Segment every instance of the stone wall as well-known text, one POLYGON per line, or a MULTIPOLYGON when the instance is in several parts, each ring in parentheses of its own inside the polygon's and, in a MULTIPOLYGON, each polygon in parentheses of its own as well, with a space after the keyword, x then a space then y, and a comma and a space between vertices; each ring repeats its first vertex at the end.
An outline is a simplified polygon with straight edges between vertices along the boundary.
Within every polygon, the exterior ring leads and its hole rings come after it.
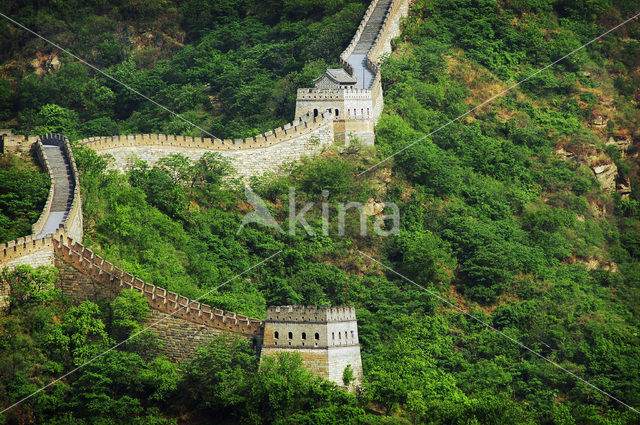
MULTIPOLYGON (((55 191, 55 183, 53 178, 51 178, 48 196, 42 211, 36 223, 32 224, 31 231, 32 235, 38 235, 42 232, 49 217, 55 191)), ((44 171, 51 177, 52 175, 52 170, 41 141, 39 140, 33 145, 33 149, 44 171)))
POLYGON ((31 136, 27 137, 23 135, 19 135, 13 134, 12 130, 0 129, 0 137, 2 140, 3 152, 0 153, 11 152, 29 152, 34 143, 38 140, 39 136, 31 136))
POLYGON ((374 130, 375 120, 373 119, 375 112, 372 107, 371 91, 358 89, 316 89, 304 88, 298 90, 296 102, 296 116, 328 110, 334 114, 333 128, 334 140, 340 144, 348 144, 353 137, 358 137, 364 145, 374 145, 374 130))
POLYGON ((352 387, 359 385, 363 382, 363 372, 361 360, 360 345, 351 345, 353 346, 337 347, 328 348, 328 369, 329 373, 327 379, 343 385, 343 374, 346 367, 350 364, 353 371, 354 381, 351 385, 352 387))
MULTIPOLYGON (((154 325, 150 330, 157 336, 161 346, 160 351, 170 360, 178 362, 193 358, 194 351, 202 344, 219 335, 223 332, 201 324, 197 324, 179 317, 171 316, 167 317, 166 313, 150 308, 150 314, 145 323, 146 326, 154 325)), ((64 257, 57 254, 55 264, 59 271, 59 286, 64 294, 69 296, 77 302, 88 300, 95 302, 101 299, 114 299, 118 294, 120 288, 109 285, 105 285, 95 280, 66 263, 64 257)))
POLYGON ((169 360, 180 363, 193 358, 196 350, 203 345, 205 345, 212 339, 223 333, 222 331, 202 325, 196 324, 180 318, 172 316, 167 317, 167 315, 157 310, 150 310, 150 315, 145 324, 147 326, 154 325, 150 330, 157 336, 161 346, 160 350, 169 360))
POLYGON ((8 309, 10 305, 9 298, 10 294, 10 290, 9 286, 0 281, 0 311, 8 309))
MULTIPOLYGON (((0 245, 0 268, 7 267, 14 267, 17 265, 30 265, 36 267, 42 265, 53 265, 53 237, 37 238, 32 235, 23 237, 17 239, 0 245)), ((62 230, 57 233, 62 235, 62 230)))
POLYGON ((267 308, 267 318, 264 323, 264 334, 261 355, 274 355, 279 352, 297 352, 301 354, 305 366, 314 373, 343 386, 343 373, 348 364, 352 366, 355 379, 353 385, 360 385, 363 377, 355 307, 296 306, 276 306, 267 308))
MULTIPOLYGON (((32 225, 32 234, 0 245, 0 268, 9 267, 14 267, 18 265, 30 265, 34 267, 54 264, 54 251, 53 240, 63 237, 70 237, 80 242, 83 236, 82 217, 82 210, 77 169, 68 139, 58 135, 48 135, 43 137, 53 138, 54 142, 48 139, 47 144, 57 144, 61 146, 71 165, 71 171, 74 182, 73 198, 65 219, 55 234, 42 237, 38 236, 42 231, 49 217, 55 186, 53 178, 50 187, 48 197, 42 212, 37 222, 32 225)), ((51 167, 40 138, 29 147, 34 150, 44 170, 51 176, 51 167)))
POLYGON ((111 154, 115 160, 111 167, 124 171, 128 169, 134 157, 153 164, 163 157, 177 153, 182 154, 194 160, 199 159, 205 152, 215 152, 231 160, 231 163, 241 176, 246 177, 263 174, 268 171, 276 172, 284 165, 298 160, 304 156, 313 156, 332 145, 334 140, 333 127, 333 115, 326 110, 315 117, 311 114, 307 114, 284 126, 267 133, 251 138, 230 140, 213 139, 197 137, 151 134, 105 137, 95 137, 79 141, 101 154, 111 154))
POLYGON ((91 279, 92 285, 100 285, 109 293, 118 293, 123 289, 133 289, 141 292, 148 302, 151 308, 192 322, 221 330, 251 335, 262 335, 263 329, 263 324, 261 320, 249 318, 232 312, 225 312, 207 305, 145 282, 126 272, 97 255, 81 244, 70 239, 53 239, 55 253, 63 262, 91 279))
MULTIPOLYGON (((330 375, 329 366, 329 356, 326 348, 291 348, 283 347, 279 348, 263 346, 261 350, 261 357, 266 355, 273 356, 283 352, 292 353, 298 353, 301 355, 305 368, 316 375, 326 378, 330 375)), ((337 384, 342 385, 342 378, 337 384)))
MULTIPOLYGON (((367 90, 357 89, 335 89, 329 90, 318 87, 298 89, 296 104, 296 115, 310 112, 330 109, 336 117, 334 124, 334 132, 337 142, 348 144, 353 136, 358 137, 364 145, 373 145, 375 137, 374 128, 383 110, 383 94, 379 62, 384 54, 391 52, 391 40, 400 35, 400 28, 401 18, 408 14, 410 0, 393 0, 386 14, 381 28, 366 58, 367 67, 375 74, 371 89, 367 90)), ((354 70, 347 60, 354 51, 369 20, 379 0, 373 0, 366 11, 357 30, 350 43, 340 56, 340 62, 344 69, 352 75, 354 70)))

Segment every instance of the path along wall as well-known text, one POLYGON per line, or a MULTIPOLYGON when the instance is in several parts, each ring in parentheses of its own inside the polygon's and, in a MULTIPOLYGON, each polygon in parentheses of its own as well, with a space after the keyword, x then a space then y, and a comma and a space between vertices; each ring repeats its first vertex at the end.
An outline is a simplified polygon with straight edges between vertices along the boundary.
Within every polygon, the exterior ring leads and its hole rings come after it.
POLYGON ((51 176, 51 183, 47 200, 39 218, 32 226, 32 234, 0 245, 0 269, 4 267, 14 267, 21 264, 30 265, 36 267, 42 265, 54 265, 53 245, 52 240, 63 235, 82 242, 83 231, 82 224, 82 208, 79 188, 78 173, 68 139, 60 136, 55 141, 47 140, 47 144, 56 144, 61 147, 64 154, 69 162, 74 185, 72 202, 66 212, 65 217, 55 233, 42 236, 38 236, 42 231, 51 211, 52 202, 55 191, 55 183, 52 173, 52 169, 41 140, 51 135, 47 135, 37 140, 31 147, 35 152, 43 168, 51 176))
MULTIPOLYGON (((401 19, 408 15, 410 0, 393 0, 385 16, 381 27, 372 46, 367 55, 366 62, 367 66, 375 75, 372 85, 370 89, 337 89, 303 88, 298 89, 296 103, 296 115, 301 115, 316 110, 323 110, 330 109, 335 115, 334 130, 336 141, 343 143, 348 143, 352 135, 357 137, 366 145, 374 145, 374 128, 383 110, 383 95, 379 63, 384 54, 391 53, 391 41, 400 35, 400 29, 401 19)), ((340 56, 340 62, 344 69, 352 75, 354 71, 348 59, 353 53, 373 12, 378 4, 378 0, 373 0, 366 11, 355 34, 350 43, 340 56)))
POLYGON ((269 171, 276 172, 284 165, 298 160, 304 156, 314 156, 333 144, 334 139, 333 126, 333 115, 326 111, 314 117, 313 114, 307 114, 282 127, 254 137, 242 139, 215 139, 198 137, 151 134, 130 135, 88 138, 79 142, 101 154, 111 154, 115 160, 111 167, 123 171, 128 171, 134 157, 154 164, 160 159, 169 155, 178 153, 186 156, 193 160, 198 160, 205 152, 215 152, 229 159, 241 177, 259 176, 269 171))
POLYGON ((152 314, 147 320, 148 325, 153 324, 152 332, 156 333, 163 346, 162 352, 173 361, 181 361, 192 358, 194 350, 201 344, 225 332, 241 334, 248 338, 257 346, 261 345, 263 334, 263 321, 218 309, 145 282, 108 262, 83 245, 68 238, 60 237, 52 241, 55 254, 55 263, 60 271, 60 285, 62 292, 77 301, 115 298, 124 289, 138 290, 148 302, 152 314))
MULTIPOLYGON (((371 90, 374 115, 376 122, 383 110, 383 96, 379 64, 382 57, 386 54, 391 53, 391 41, 401 35, 401 19, 409 14, 410 0, 393 0, 374 43, 367 55, 367 67, 373 71, 375 75, 371 90)), ((341 64, 343 60, 343 56, 341 54, 341 64)))

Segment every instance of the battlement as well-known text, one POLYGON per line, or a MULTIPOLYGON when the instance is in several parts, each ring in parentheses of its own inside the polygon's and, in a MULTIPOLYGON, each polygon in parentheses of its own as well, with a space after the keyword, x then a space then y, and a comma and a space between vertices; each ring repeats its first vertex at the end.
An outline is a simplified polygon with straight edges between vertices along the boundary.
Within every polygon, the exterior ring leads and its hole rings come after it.
POLYGON ((288 305, 286 306, 273 306, 267 308, 267 317, 266 321, 273 322, 320 322, 324 323, 329 322, 356 321, 355 307, 351 306, 341 306, 333 307, 309 305, 310 306, 298 305, 288 305))
POLYGON ((333 116, 330 112, 325 111, 315 116, 311 113, 307 113, 297 118, 290 123, 259 135, 242 139, 215 139, 203 137, 197 137, 176 135, 152 134, 123 135, 100 137, 93 137, 80 140, 80 143, 99 152, 122 147, 154 146, 181 149, 193 149, 223 152, 256 149, 260 149, 275 145, 300 137, 332 122, 333 116))
POLYGON ((63 230, 59 229, 55 235, 48 235, 42 238, 38 238, 34 235, 25 236, 5 243, 0 245, 0 267, 10 265, 20 259, 44 252, 53 251, 53 238, 63 235, 63 230))
MULTIPOLYGON (((38 235, 42 232, 49 217, 55 191, 55 183, 53 177, 50 180, 50 186, 47 199, 38 220, 32 226, 32 235, 38 235)), ((43 168, 50 177, 52 176, 51 166, 49 162, 43 147, 42 142, 39 140, 32 146, 43 168)))
POLYGON ((269 307, 267 311, 267 318, 264 322, 263 342, 261 356, 274 355, 280 352, 296 352, 301 355, 305 367, 315 374, 332 381, 339 385, 343 385, 342 379, 345 368, 349 365, 353 370, 356 380, 355 385, 361 384, 363 376, 357 322, 354 307, 348 306, 331 307, 321 306, 286 305, 269 307))
POLYGON ((319 101, 332 100, 339 101, 360 99, 361 100, 372 100, 372 90, 354 89, 349 88, 341 89, 329 89, 307 88, 302 88, 297 90, 297 101, 305 100, 306 101, 319 101))
POLYGON ((23 135, 19 135, 13 134, 12 130, 4 129, 0 129, 0 139, 2 139, 2 150, 0 153, 9 152, 28 152, 31 148, 37 141, 40 138, 37 136, 31 136, 27 137, 23 135))
POLYGON ((82 240, 82 208, 79 188, 78 173, 70 144, 67 138, 61 135, 51 134, 40 136, 31 146, 43 168, 51 178, 51 182, 47 199, 39 218, 32 226, 32 234, 0 245, 0 266, 15 265, 24 263, 33 265, 52 264, 53 254, 53 247, 52 240, 61 236, 68 236, 78 240, 82 240), (68 159, 73 182, 73 188, 72 201, 56 231, 47 235, 42 235, 46 224, 50 217, 53 200, 56 192, 52 166, 44 148, 45 145, 61 147, 64 154, 68 159))
POLYGON ((116 293, 124 289, 133 289, 139 291, 147 300, 151 309, 207 327, 225 331, 261 336, 263 332, 263 324, 261 320, 221 310, 188 298, 178 294, 145 282, 124 271, 96 254, 81 244, 63 236, 60 235, 52 240, 55 253, 61 257, 62 261, 89 277, 93 281, 116 293))

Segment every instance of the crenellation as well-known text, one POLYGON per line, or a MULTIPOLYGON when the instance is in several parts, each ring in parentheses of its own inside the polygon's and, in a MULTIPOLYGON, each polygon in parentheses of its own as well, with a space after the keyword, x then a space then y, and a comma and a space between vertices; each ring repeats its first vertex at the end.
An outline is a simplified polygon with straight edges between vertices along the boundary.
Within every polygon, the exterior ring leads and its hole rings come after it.
POLYGON ((263 342, 261 356, 272 355, 283 351, 290 352, 294 351, 300 353, 306 367, 314 373, 342 385, 342 375, 348 364, 353 368, 356 379, 353 385, 359 385, 362 380, 362 368, 356 318, 354 307, 346 306, 340 307, 289 305, 287 306, 272 306, 267 309, 267 317, 264 324, 263 342))

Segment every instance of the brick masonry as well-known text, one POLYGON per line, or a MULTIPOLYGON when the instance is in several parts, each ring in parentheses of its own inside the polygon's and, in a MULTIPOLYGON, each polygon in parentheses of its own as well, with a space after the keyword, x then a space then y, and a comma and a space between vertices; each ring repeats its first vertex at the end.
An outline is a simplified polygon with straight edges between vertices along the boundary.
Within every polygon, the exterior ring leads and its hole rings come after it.
POLYGON ((306 367, 314 373, 343 386, 343 373, 347 365, 351 365, 355 378, 352 387, 362 384, 363 375, 356 317, 354 307, 292 306, 279 306, 267 308, 267 317, 264 323, 264 335, 261 356, 273 355, 279 352, 297 352, 301 354, 306 367))
MULTIPOLYGON (((81 245, 83 234, 82 209, 77 170, 68 139, 60 135, 48 135, 37 138, 26 138, 0 131, 3 150, 24 151, 34 147, 44 168, 52 174, 41 140, 60 146, 70 165, 71 180, 74 184, 73 196, 58 231, 43 237, 39 236, 49 215, 55 188, 53 183, 40 219, 33 226, 32 235, 0 245, 0 267, 28 264, 34 266, 54 264, 59 268, 61 290, 76 301, 112 299, 124 288, 139 290, 149 303, 151 313, 146 324, 152 324, 162 344, 162 350, 170 359, 180 362, 192 357, 194 350, 203 343, 225 332, 240 334, 252 340, 256 347, 262 347, 262 355, 294 350, 301 354, 306 366, 315 373, 342 386, 343 371, 349 364, 354 369, 355 385, 361 384, 363 376, 355 313, 352 307, 281 306, 268 308, 266 322, 219 310, 147 283, 121 270, 81 245)), ((374 135, 373 128, 382 111, 382 88, 378 63, 382 55, 389 52, 391 39, 399 34, 400 17, 407 15, 409 0, 393 0, 373 46, 367 55, 367 65, 376 75, 370 90, 345 89, 336 91, 321 89, 302 89, 298 90, 297 119, 284 126, 252 138, 227 140, 151 134, 89 138, 79 142, 99 152, 112 155, 115 160, 111 167, 125 171, 135 157, 153 164, 161 158, 174 153, 181 153, 192 159, 198 159, 206 152, 217 152, 228 158, 241 176, 246 177, 279 171, 283 166, 306 156, 316 155, 337 141, 348 143, 351 134, 355 134, 367 144, 373 144, 374 135)), ((373 0, 352 42, 340 58, 346 69, 353 71, 344 58, 354 49, 378 0, 373 0)), ((10 288, 0 285, 0 310, 7 308, 10 288)))
POLYGON ((0 245, 0 268, 7 267, 11 268, 20 265, 30 265, 34 267, 54 264, 54 253, 53 240, 62 237, 70 237, 77 241, 81 242, 83 237, 82 208, 77 169, 69 141, 65 136, 55 135, 43 135, 36 140, 23 138, 20 146, 24 148, 27 142, 32 143, 28 148, 33 150, 38 158, 43 168, 51 177, 51 184, 48 197, 42 212, 37 222, 32 225, 32 234, 0 245), (48 145, 55 145, 60 147, 70 166, 69 175, 73 188, 71 201, 66 210, 58 229, 53 233, 45 235, 42 233, 51 211, 55 190, 53 171, 45 149, 43 147, 43 141, 48 145))
POLYGON ((215 152, 228 159, 241 177, 259 176, 267 172, 277 172, 285 165, 296 161, 305 156, 315 156, 334 143, 333 115, 325 111, 315 117, 311 114, 307 114, 284 126, 267 133, 252 138, 242 139, 215 139, 157 134, 150 134, 104 137, 95 137, 78 141, 99 153, 111 155, 114 160, 110 167, 122 171, 129 169, 134 158, 143 160, 153 165, 160 159, 169 155, 178 153, 197 161, 205 152, 215 152))
POLYGON ((200 345, 224 332, 232 332, 250 339, 256 348, 262 344, 263 326, 262 321, 245 317, 236 313, 219 310, 146 283, 114 266, 80 244, 69 239, 54 240, 55 264, 59 271, 60 280, 58 284, 64 294, 79 302, 86 300, 95 301, 102 299, 113 299, 124 289, 139 290, 148 301, 151 313, 145 324, 149 325, 154 324, 152 331, 157 335, 162 346, 161 350, 169 359, 179 362, 192 358, 194 352, 200 345))

